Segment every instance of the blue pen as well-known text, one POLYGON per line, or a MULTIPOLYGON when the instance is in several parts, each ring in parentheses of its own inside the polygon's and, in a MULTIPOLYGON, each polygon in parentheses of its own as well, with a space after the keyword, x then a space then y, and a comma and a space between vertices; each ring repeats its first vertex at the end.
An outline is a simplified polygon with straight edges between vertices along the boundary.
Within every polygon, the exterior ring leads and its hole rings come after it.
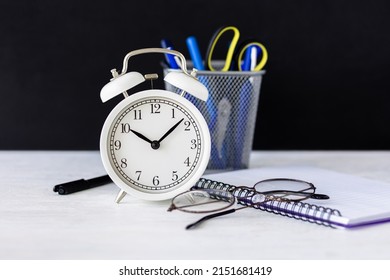
MULTIPOLYGON (((215 127, 215 125, 217 118, 217 108, 212 96, 213 90, 210 86, 208 82, 207 78, 209 77, 205 76, 198 77, 199 81, 205 85, 211 94, 210 93, 209 97, 206 102, 206 105, 208 113, 208 123, 210 131, 213 132, 215 127)), ((187 46, 193 63, 194 68, 201 71, 205 69, 200 51, 198 45, 196 38, 193 36, 191 36, 186 39, 187 46)))
MULTIPOLYGON (((179 66, 176 61, 174 55, 169 54, 165 54, 166 60, 168 64, 169 68, 174 69, 179 69, 179 66)), ((170 41, 166 39, 162 39, 161 41, 161 45, 163 49, 164 48, 171 50, 173 49, 173 46, 170 41)))
MULTIPOLYGON (((208 100, 206 102, 206 107, 208 116, 206 118, 209 128, 211 134, 214 135, 216 128, 217 118, 218 112, 214 97, 212 93, 215 91, 211 88, 206 76, 201 76, 197 78, 203 83, 208 89, 210 93, 208 100)), ((197 41, 194 36, 189 36, 186 40, 187 47, 194 67, 198 70, 202 71, 206 70, 204 66, 200 50, 199 49, 197 41)), ((225 168, 225 161, 219 157, 220 153, 219 152, 223 153, 225 151, 219 151, 216 143, 212 140, 211 147, 211 152, 209 165, 213 168, 221 169, 225 168)))
POLYGON ((205 69, 200 51, 198 45, 196 38, 193 36, 191 36, 186 39, 186 41, 187 47, 189 51, 191 59, 193 62, 194 67, 199 70, 205 70, 205 69))
POLYGON ((252 45, 252 46, 247 47, 245 51, 243 60, 241 66, 241 70, 244 71, 254 71, 255 68, 257 64, 257 59, 261 54, 261 48, 256 45, 252 45))
POLYGON ((251 62, 252 62, 251 58, 252 48, 254 47, 251 47, 246 49, 243 62, 241 67, 242 71, 250 71, 251 69, 251 62))

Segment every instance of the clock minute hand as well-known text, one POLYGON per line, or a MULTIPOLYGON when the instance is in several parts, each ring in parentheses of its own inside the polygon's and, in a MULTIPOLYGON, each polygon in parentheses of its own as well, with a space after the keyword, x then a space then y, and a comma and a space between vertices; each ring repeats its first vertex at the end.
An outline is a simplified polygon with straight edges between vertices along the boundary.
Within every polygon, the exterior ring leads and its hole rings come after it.
POLYGON ((132 132, 137 136, 142 139, 151 144, 152 142, 152 141, 142 134, 134 130, 130 129, 131 133, 132 132))
POLYGON ((169 134, 173 132, 176 127, 180 125, 179 124, 185 119, 183 118, 178 122, 165 133, 158 141, 159 143, 166 138, 169 134))

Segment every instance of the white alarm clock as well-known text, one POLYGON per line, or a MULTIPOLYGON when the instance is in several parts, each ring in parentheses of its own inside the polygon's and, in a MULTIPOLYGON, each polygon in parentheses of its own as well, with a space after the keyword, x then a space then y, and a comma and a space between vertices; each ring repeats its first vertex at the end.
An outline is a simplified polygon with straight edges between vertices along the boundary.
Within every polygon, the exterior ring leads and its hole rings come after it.
POLYGON ((194 77, 194 73, 188 74, 184 56, 176 51, 160 48, 149 48, 129 52, 124 59, 122 72, 118 74, 115 69, 111 71, 114 77, 101 89, 101 98, 104 102, 123 92, 125 97, 109 114, 102 129, 100 141, 100 151, 103 164, 112 181, 121 189, 116 200, 118 204, 127 193, 139 198, 149 200, 163 200, 171 198, 193 186, 204 172, 209 160, 211 143, 209 129, 202 115, 196 107, 183 96, 186 92, 204 101, 208 98, 208 89, 194 77), (181 71, 172 71, 165 76, 164 80, 182 90, 181 95, 166 90, 156 89, 146 90, 128 95, 127 90, 145 81, 145 77, 137 72, 127 72, 128 62, 130 57, 147 53, 164 53, 174 55, 180 59, 181 71))

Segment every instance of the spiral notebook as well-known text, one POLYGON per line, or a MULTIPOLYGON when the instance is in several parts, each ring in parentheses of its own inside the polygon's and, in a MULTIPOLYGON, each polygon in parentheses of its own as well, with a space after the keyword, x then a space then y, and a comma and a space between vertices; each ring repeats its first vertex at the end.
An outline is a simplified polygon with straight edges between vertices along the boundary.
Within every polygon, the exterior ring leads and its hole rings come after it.
POLYGON ((302 202, 292 203, 270 201, 253 208, 301 220, 331 227, 354 228, 386 222, 390 222, 390 184, 360 177, 318 168, 298 166, 293 167, 266 167, 255 169, 249 169, 206 175, 198 181, 197 186, 203 188, 216 188, 223 189, 229 186, 252 186, 257 182, 261 180, 273 178, 290 178, 304 180, 313 183, 317 188, 316 192, 329 195, 331 199, 325 200, 317 200, 309 199, 302 202))

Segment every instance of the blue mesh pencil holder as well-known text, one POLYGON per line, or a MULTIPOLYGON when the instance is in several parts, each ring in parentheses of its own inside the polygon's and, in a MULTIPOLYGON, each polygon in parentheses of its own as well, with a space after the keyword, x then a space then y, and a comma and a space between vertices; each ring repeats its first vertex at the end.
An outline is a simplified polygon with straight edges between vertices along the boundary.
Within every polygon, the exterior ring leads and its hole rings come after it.
MULTIPOLYGON (((209 163, 207 167, 207 171, 224 171, 248 168, 250 153, 252 149, 253 140, 262 78, 266 71, 250 71, 243 72, 235 71, 222 72, 218 71, 197 71, 197 78, 209 89, 209 97, 207 102, 200 101, 188 94, 185 97, 189 99, 200 111, 203 115, 209 127, 211 138, 211 153, 209 163)), ((179 89, 165 82, 165 89, 179 93, 179 89)), ((176 70, 163 67, 164 75, 171 71, 178 71, 176 70)))

